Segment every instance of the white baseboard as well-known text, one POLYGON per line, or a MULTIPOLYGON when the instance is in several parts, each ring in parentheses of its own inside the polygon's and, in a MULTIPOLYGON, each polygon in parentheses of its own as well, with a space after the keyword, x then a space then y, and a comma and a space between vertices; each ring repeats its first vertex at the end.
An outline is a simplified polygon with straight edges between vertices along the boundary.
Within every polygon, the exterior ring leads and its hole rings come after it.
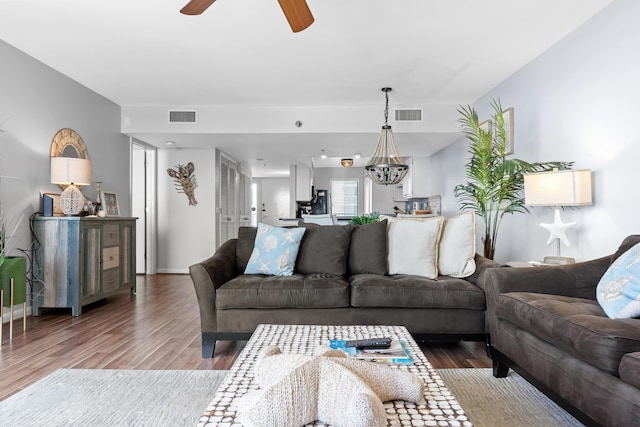
MULTIPOLYGON (((18 320, 22 321, 23 313, 23 303, 18 305, 14 305, 14 322, 18 320)), ((2 322, 7 323, 10 321, 11 309, 10 307, 4 307, 3 310, 2 322)), ((32 315, 32 309, 29 305, 27 308, 27 316, 32 315)))
POLYGON ((158 268, 157 271, 158 274, 189 274, 189 270, 187 269, 164 269, 158 268))

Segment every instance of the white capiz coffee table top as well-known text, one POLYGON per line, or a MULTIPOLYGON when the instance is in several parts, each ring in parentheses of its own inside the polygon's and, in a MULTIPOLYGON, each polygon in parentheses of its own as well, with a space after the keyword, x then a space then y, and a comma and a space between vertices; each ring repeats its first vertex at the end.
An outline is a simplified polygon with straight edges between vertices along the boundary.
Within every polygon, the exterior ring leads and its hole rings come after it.
MULTIPOLYGON (((218 389, 215 395, 198 422, 198 427, 221 426, 238 427, 242 425, 236 418, 237 401, 249 391, 260 387, 255 383, 253 370, 258 355, 263 348, 270 345, 277 345, 285 353, 317 355, 326 350, 330 339, 359 339, 375 337, 391 337, 405 342, 415 362, 411 365, 390 365, 419 375, 425 382, 424 404, 418 404, 402 401, 389 401, 384 404, 387 414, 388 426, 472 426, 465 413, 406 329, 400 326, 363 325, 349 326, 307 325, 276 325, 264 324, 259 325, 218 389)), ((325 426, 320 422, 315 422, 315 426, 325 426)))

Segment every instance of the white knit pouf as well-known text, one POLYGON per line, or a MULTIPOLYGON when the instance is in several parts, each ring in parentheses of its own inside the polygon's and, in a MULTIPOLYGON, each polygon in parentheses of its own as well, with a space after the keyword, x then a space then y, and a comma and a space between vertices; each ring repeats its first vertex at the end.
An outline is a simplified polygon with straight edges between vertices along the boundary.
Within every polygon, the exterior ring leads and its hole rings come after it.
POLYGON ((422 401, 424 392, 424 384, 421 378, 415 374, 380 364, 347 358, 341 351, 332 350, 321 356, 311 356, 296 354, 281 354, 280 348, 271 346, 264 349, 255 366, 256 380, 261 389, 248 394, 241 399, 238 406, 238 416, 243 423, 250 426, 299 427, 317 420, 337 426, 350 427, 386 426, 386 413, 382 402, 390 400, 422 401))

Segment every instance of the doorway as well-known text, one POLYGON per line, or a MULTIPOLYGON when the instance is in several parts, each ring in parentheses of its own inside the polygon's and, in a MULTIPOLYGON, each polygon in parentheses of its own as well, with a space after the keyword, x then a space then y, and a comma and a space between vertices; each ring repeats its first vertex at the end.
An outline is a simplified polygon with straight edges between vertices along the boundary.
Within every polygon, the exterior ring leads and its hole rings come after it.
POLYGON ((136 274, 156 274, 157 270, 156 259, 156 226, 157 222, 156 201, 156 148, 134 138, 131 138, 131 202, 132 216, 138 218, 136 222, 136 274))

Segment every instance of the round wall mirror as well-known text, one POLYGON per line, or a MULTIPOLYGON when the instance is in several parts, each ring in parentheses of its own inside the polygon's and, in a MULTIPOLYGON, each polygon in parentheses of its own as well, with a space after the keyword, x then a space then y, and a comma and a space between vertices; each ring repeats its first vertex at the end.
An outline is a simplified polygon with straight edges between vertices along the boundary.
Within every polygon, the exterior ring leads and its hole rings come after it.
POLYGON ((58 131, 55 135, 51 143, 50 156, 53 157, 66 157, 88 159, 87 149, 82 139, 78 133, 73 130, 68 128, 65 128, 58 131))
MULTIPOLYGON (((86 146, 83 140, 77 132, 69 128, 61 129, 55 134, 51 143, 50 152, 50 157, 64 157, 73 158, 88 159, 88 154, 86 146)), ((66 185, 58 185, 62 189, 66 188, 66 185)), ((78 188, 82 188, 79 185, 78 188)))

